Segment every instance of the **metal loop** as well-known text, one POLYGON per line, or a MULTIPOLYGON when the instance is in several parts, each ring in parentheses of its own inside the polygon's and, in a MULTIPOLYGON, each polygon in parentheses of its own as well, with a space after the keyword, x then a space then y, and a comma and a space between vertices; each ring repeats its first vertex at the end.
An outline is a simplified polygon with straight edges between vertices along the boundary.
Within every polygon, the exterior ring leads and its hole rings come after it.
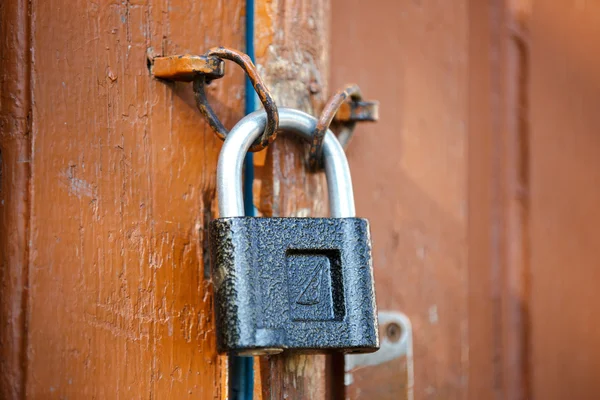
MULTIPOLYGON (((309 168, 313 171, 323 168, 323 139, 333 119, 341 105, 350 97, 354 101, 359 101, 363 99, 360 90, 357 84, 348 84, 341 90, 331 97, 325 106, 319 118, 311 143, 308 162, 309 168)), ((348 121, 344 123, 346 135, 350 135, 356 123, 355 121, 348 121)))
MULTIPOLYGON (((245 154, 254 140, 265 128, 267 117, 264 111, 260 110, 250 114, 239 121, 229 134, 220 152, 217 169, 217 192, 220 218, 244 216, 244 205, 242 191, 242 180, 243 166, 245 154)), ((328 188, 331 218, 344 218, 355 217, 355 208, 350 170, 343 148, 332 132, 326 129, 324 134, 323 147, 323 155, 328 188)), ((280 128, 299 135, 309 142, 315 130, 317 122, 315 118, 298 110, 287 108, 280 108, 280 128)))
MULTIPOLYGON (((279 123, 279 116, 277 107, 269 91, 264 84, 257 71, 255 66, 249 57, 245 54, 229 48, 223 47, 217 47, 207 50, 206 56, 211 56, 232 61, 239 65, 245 72, 254 88, 264 108, 267 115, 267 123, 264 131, 260 137, 252 144, 249 151, 259 151, 265 148, 275 140, 279 123)), ((219 138, 224 140, 229 132, 221 122, 208 102, 204 85, 208 84, 206 75, 198 75, 193 84, 196 102, 197 106, 219 138)))

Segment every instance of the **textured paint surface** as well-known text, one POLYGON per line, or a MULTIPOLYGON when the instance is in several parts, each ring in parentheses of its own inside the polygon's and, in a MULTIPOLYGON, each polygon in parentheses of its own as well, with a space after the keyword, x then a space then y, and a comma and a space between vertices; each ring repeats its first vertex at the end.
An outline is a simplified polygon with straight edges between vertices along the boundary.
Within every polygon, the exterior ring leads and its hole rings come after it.
MULTIPOLYGON (((220 141, 206 125, 195 107, 190 84, 168 84, 151 78, 146 61, 148 48, 153 55, 203 52, 214 45, 243 46, 243 3, 237 2, 136 1, 132 2, 31 1, 29 14, 20 14, 19 4, 2 6, 2 28, 16 33, 19 25, 32 36, 12 34, 2 43, 3 61, 2 139, 3 173, 11 177, 2 187, 3 225, 16 233, 12 239, 3 236, 2 298, 2 313, 9 316, 8 326, 2 326, 3 355, 2 398, 18 398, 18 392, 34 398, 216 398, 226 393, 222 388, 223 372, 215 348, 211 290, 203 269, 206 229, 214 206, 214 174, 220 141), (28 200, 27 169, 20 168, 31 164, 31 196, 28 200), (25 54, 31 48, 31 65, 25 54), (29 237, 22 231, 30 224, 29 237), (31 158, 26 148, 31 139, 31 158), (16 57, 13 64, 3 57, 16 57)), ((216 110, 228 126, 242 115, 243 74, 232 67, 225 78, 214 83, 209 91, 216 110)))
POLYGON ((28 276, 29 204, 29 179, 31 172, 30 154, 31 146, 31 98, 29 77, 30 67, 28 8, 28 1, 0 2, 0 217, 0 399, 23 398, 25 375, 23 368, 26 358, 25 350, 26 342, 26 289, 28 276))
MULTIPOLYGON (((256 49, 257 65, 278 106, 296 108, 317 115, 327 94, 327 84, 329 72, 329 0, 298 1, 294 0, 256 0, 256 49)), ((307 145, 283 133, 278 136, 277 141, 264 152, 255 153, 255 203, 260 216, 327 216, 327 196, 324 174, 307 174, 305 165, 307 145)), ((267 358, 262 356, 255 377, 263 399, 279 399, 324 398, 328 393, 326 382, 326 357, 321 355, 302 355, 284 354, 267 358)))
MULTIPOLYGON (((359 84, 364 97, 381 101, 379 123, 358 125, 347 150, 353 178, 358 216, 369 219, 372 228, 375 283, 379 309, 403 311, 410 318, 414 331, 415 399, 464 399, 468 382, 468 323, 467 290, 469 272, 467 268, 467 200, 468 36, 468 2, 382 1, 375 6, 369 2, 336 0, 332 2, 332 92, 350 81, 359 84)), ((393 372, 372 375, 366 367, 364 380, 359 369, 355 374, 355 384, 348 386, 348 396, 353 399, 377 391, 391 399, 401 397, 393 372)), ((398 363, 389 363, 389 369, 402 368, 398 363)))

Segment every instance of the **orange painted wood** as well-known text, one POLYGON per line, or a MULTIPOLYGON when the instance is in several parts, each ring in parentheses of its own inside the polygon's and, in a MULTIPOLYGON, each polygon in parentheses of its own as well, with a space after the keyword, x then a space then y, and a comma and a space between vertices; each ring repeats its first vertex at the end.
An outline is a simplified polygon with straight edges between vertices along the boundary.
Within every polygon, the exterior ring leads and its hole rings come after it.
POLYGON ((29 49, 30 31, 28 21, 28 13, 29 9, 27 1, 14 1, 0 3, 0 97, 0 310, 0 399, 22 398, 24 393, 24 384, 26 376, 23 367, 26 362, 26 337, 27 315, 26 304, 29 263, 29 178, 31 174, 31 98, 29 77, 31 54, 29 49))
POLYGON ((468 59, 469 64, 468 99, 469 112, 468 117, 468 271, 468 383, 465 392, 468 399, 501 399, 503 391, 498 378, 502 376, 501 351, 502 332, 501 323, 502 277, 503 269, 500 260, 501 255, 502 229, 501 177, 502 141, 504 130, 504 102, 505 78, 504 74, 505 18, 505 0, 487 1, 470 0, 469 5, 469 36, 468 59))
MULTIPOLYGON (((415 399, 476 398, 593 399, 599 390, 594 372, 599 366, 596 295, 598 256, 594 240, 600 223, 596 132, 600 58, 593 50, 599 34, 600 8, 591 2, 468 1, 456 2, 383 1, 377 4, 342 0, 326 1, 261 0, 257 2, 257 63, 279 104, 318 113, 328 94, 347 82, 358 82, 366 98, 381 100, 381 122, 359 126, 348 151, 359 215, 371 219, 379 309, 404 311, 414 323, 415 399)), ((96 3, 56 0, 47 3, 14 1, 0 4, 0 229, 0 398, 227 398, 226 362, 215 354, 210 282, 204 269, 207 224, 215 215, 214 173, 220 144, 196 110, 189 84, 156 82, 149 73, 146 56, 201 52, 214 45, 243 46, 243 3, 237 1, 96 3)), ((256 359, 257 393, 265 398, 331 398, 344 392, 351 399, 378 392, 378 398, 398 398, 397 363, 388 365, 385 375, 355 370, 353 385, 340 389, 340 361, 322 356, 281 356, 256 359)), ((255 203, 262 215, 327 215, 324 176, 307 174, 304 169, 305 145, 283 134, 270 149, 256 155, 255 203)), ((211 85, 211 102, 229 127, 242 116, 243 81, 240 69, 228 64, 226 77, 211 85)))
MULTIPOLYGON (((468 2, 381 1, 376 4, 355 0, 350 1, 334 0, 332 4, 332 91, 348 82, 357 82, 366 98, 380 100, 380 122, 359 125, 348 149, 359 216, 369 218, 372 230, 375 281, 379 309, 403 311, 412 321, 414 333, 415 399, 464 399, 468 383, 469 353, 469 309, 468 305, 469 271, 467 261, 468 208, 467 164, 468 138, 468 2)), ((361 380, 360 370, 353 374, 357 383, 347 388, 349 398, 362 398, 361 393, 371 393, 388 384, 389 389, 384 398, 401 398, 391 372, 380 379, 361 380)), ((399 368, 397 364, 390 363, 388 368, 399 368)))
MULTIPOLYGON (((189 84, 159 82, 148 71, 147 54, 201 53, 213 45, 243 48, 243 2, 134 1, 113 3, 57 0, 52 2, 2 4, 2 30, 8 34, 2 44, 2 227, 15 233, 0 240, 3 258, 2 287, 2 356, 2 398, 58 398, 217 398, 227 395, 222 359, 216 355, 211 287, 204 270, 207 225, 215 211, 215 169, 220 143, 196 109, 189 84)), ((212 84, 211 95, 215 109, 229 126, 243 115, 243 74, 231 65, 226 77, 212 84)))
MULTIPOLYGON (((463 8, 455 5, 443 15, 444 5, 419 2, 392 2, 379 5, 387 11, 367 5, 333 1, 332 86, 351 80, 358 81, 367 97, 381 100, 381 123, 360 128, 349 150, 356 186, 371 186, 371 190, 357 192, 358 210, 372 219, 377 286, 380 305, 407 312, 415 325, 415 398, 595 399, 599 390, 594 373, 598 368, 597 268, 600 263, 595 243, 599 224, 597 108, 600 86, 597 72, 600 62, 594 41, 600 36, 600 8, 592 2, 516 1, 467 2, 468 32, 461 31, 463 8), (368 70, 354 61, 366 54, 379 73, 363 75, 368 70), (446 309, 428 313, 425 305, 443 303, 446 309), (466 233, 466 247, 461 247, 461 234, 466 233), (460 184, 462 175, 469 178, 465 186, 460 184), (390 245, 378 251, 380 241, 390 245), (459 129, 465 120, 468 124, 466 131, 459 129), (363 71, 358 79, 351 75, 363 71), (392 148, 397 157, 389 157, 392 148)), ((382 377, 368 380, 357 378, 347 391, 354 399, 393 382, 382 377)))
POLYGON ((600 309, 599 305, 600 257, 599 244, 600 230, 600 145, 598 105, 600 101, 600 54, 597 50, 600 37, 600 3, 591 1, 547 1, 533 1, 530 23, 530 173, 530 208, 531 273, 530 316, 531 320, 530 359, 532 370, 531 399, 596 399, 600 390, 598 375, 600 368, 600 309))

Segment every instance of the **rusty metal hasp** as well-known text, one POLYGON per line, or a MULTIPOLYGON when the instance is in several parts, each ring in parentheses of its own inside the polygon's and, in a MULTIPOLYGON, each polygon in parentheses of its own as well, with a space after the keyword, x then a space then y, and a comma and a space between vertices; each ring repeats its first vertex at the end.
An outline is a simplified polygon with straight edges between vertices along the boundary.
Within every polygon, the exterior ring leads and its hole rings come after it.
POLYGON ((224 61, 218 57, 210 56, 186 55, 174 55, 176 56, 159 57, 155 57, 151 60, 152 64, 152 73, 157 78, 168 80, 178 81, 191 82, 200 75, 204 75, 209 79, 215 79, 222 78, 225 72, 224 61))

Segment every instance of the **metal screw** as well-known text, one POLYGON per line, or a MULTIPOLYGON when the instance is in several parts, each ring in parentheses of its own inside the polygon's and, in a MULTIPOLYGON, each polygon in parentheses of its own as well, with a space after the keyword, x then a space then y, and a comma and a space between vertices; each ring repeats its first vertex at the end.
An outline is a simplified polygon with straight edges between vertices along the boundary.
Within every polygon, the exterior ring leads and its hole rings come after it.
POLYGON ((394 322, 390 322, 392 323, 387 324, 385 328, 386 335, 389 341, 393 343, 397 342, 400 340, 402 333, 402 329, 400 325, 394 322))

